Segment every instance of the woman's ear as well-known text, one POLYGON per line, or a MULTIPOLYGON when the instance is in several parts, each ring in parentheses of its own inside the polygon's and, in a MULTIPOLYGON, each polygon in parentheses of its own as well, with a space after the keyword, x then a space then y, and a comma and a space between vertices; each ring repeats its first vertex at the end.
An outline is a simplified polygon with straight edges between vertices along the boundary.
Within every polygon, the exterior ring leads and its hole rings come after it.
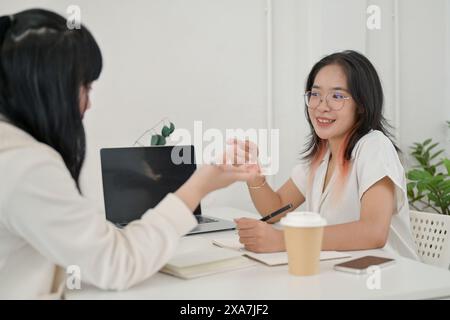
POLYGON ((83 118, 85 112, 90 108, 90 100, 89 98, 90 84, 86 84, 88 85, 81 85, 79 91, 79 104, 80 112, 83 118))

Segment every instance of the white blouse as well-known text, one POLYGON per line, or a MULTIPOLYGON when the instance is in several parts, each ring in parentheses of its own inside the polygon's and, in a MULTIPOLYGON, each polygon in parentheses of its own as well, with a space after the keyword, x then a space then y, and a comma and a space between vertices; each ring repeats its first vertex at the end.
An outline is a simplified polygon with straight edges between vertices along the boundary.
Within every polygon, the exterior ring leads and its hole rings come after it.
POLYGON ((291 178, 299 190, 305 197, 306 210, 320 213, 327 221, 328 225, 343 224, 360 220, 361 199, 366 190, 384 177, 389 177, 395 186, 396 194, 396 211, 391 220, 390 231, 385 249, 392 251, 409 258, 418 259, 415 248, 415 244, 410 229, 408 200, 407 198, 405 173, 393 144, 381 131, 373 130, 358 141, 352 152, 351 163, 345 186, 336 185, 336 170, 322 194, 322 192, 331 151, 328 149, 323 159, 319 165, 311 182, 309 180, 309 173, 310 169, 309 162, 303 162, 293 168, 291 178), (339 196, 335 197, 337 188, 339 196))

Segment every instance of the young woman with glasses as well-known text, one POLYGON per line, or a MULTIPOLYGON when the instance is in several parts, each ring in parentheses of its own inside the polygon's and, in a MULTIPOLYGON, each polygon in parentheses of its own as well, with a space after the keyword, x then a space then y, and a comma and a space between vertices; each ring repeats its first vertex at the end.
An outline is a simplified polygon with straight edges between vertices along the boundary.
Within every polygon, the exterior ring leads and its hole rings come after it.
MULTIPOLYGON (((264 176, 259 176, 247 182, 253 203, 262 216, 290 203, 294 209, 305 203, 305 210, 320 213, 329 223, 324 231, 323 250, 353 250, 386 248, 408 257, 417 258, 409 226, 409 217, 405 173, 398 156, 398 149, 389 137, 386 121, 382 114, 383 104, 383 91, 377 72, 369 60, 355 51, 344 51, 327 56, 315 64, 308 77, 304 95, 306 117, 311 129, 301 163, 294 167, 290 178, 276 192, 267 184, 264 176)), ((283 232, 268 223, 252 219, 243 218, 237 220, 240 240, 248 250, 259 252, 285 251, 283 232)), ((257 147, 253 143, 234 140, 232 147, 249 160, 257 147)), ((283 214, 268 221, 272 223, 279 221, 283 214)))

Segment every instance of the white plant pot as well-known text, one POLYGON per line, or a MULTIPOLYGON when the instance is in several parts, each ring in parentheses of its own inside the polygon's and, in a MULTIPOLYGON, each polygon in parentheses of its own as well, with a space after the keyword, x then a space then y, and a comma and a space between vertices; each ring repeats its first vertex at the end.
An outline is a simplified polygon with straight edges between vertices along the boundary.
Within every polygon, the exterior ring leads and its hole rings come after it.
POLYGON ((430 213, 411 210, 410 213, 410 217, 412 232, 416 245, 416 250, 422 262, 444 268, 450 270, 450 216, 434 213, 430 213))

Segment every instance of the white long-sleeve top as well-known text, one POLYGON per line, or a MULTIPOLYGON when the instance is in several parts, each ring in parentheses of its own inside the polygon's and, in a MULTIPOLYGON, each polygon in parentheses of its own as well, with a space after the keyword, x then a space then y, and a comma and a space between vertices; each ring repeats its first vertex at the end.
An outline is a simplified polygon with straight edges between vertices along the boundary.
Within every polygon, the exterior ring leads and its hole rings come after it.
POLYGON ((105 220, 105 215, 90 201, 79 194, 74 181, 59 154, 47 145, 40 143, 27 133, 0 119, 0 299, 25 298, 58 297, 62 292, 65 282, 60 271, 72 265, 79 267, 81 280, 104 289, 125 289, 153 275, 169 260, 176 248, 179 238, 196 226, 197 222, 189 208, 175 194, 170 194, 156 207, 145 213, 140 220, 132 222, 122 230, 105 220))

